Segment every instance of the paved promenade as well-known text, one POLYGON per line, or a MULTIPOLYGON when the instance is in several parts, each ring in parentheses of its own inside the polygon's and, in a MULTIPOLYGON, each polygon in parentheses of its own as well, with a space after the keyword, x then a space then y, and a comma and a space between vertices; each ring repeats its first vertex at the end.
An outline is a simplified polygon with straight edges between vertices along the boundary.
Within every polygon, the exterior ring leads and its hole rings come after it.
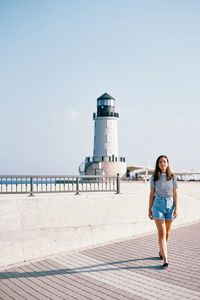
POLYGON ((161 268, 162 262, 158 257, 157 235, 154 234, 121 240, 117 242, 90 248, 80 251, 67 252, 30 263, 23 264, 2 270, 0 276, 0 299, 6 300, 11 299, 19 300, 24 299, 30 300, 35 299, 67 299, 71 300, 75 299, 80 300, 86 299, 95 300, 128 299, 135 300, 152 299, 150 300, 200 299, 200 240, 199 236, 200 228, 200 223, 173 229, 171 235, 168 247, 169 257, 169 268, 164 270, 161 268))

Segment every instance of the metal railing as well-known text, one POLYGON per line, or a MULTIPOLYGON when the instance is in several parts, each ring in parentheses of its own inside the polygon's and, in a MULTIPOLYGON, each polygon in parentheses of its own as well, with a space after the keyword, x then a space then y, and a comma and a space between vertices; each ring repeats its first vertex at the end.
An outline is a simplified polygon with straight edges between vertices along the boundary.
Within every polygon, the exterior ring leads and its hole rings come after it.
POLYGON ((126 161, 125 157, 120 157, 113 155, 111 156, 96 156, 86 157, 85 161, 87 162, 85 163, 96 162, 126 162, 126 161))
POLYGON ((98 117, 112 117, 119 118, 119 113, 112 112, 108 112, 102 111, 104 112, 93 113, 93 119, 97 118, 98 117))
POLYGON ((116 176, 93 176, 85 175, 81 176, 67 175, 55 175, 51 176, 47 175, 28 175, 0 175, 0 194, 30 194, 31 197, 36 193, 58 193, 73 192, 77 195, 81 192, 116 192, 118 195, 120 192, 120 181, 119 174, 116 176))

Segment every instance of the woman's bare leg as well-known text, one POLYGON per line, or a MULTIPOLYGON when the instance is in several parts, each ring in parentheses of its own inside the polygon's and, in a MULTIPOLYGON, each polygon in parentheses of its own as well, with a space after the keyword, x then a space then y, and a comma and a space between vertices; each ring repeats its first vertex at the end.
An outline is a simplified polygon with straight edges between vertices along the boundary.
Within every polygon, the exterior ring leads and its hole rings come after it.
POLYGON ((167 248, 166 231, 166 227, 165 220, 161 219, 154 219, 155 222, 157 227, 158 235, 158 240, 160 248, 161 253, 163 257, 163 262, 166 263, 167 261, 167 248))
POLYGON ((166 239, 167 243, 170 235, 170 232, 173 221, 171 220, 165 220, 166 228, 166 239))

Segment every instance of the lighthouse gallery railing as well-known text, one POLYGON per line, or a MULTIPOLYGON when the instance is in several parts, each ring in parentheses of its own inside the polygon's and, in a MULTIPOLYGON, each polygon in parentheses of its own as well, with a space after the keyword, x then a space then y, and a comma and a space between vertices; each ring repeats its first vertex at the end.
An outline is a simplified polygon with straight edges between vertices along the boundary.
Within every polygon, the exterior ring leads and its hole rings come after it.
POLYGON ((120 193, 120 179, 118 173, 117 176, 93 176, 85 175, 81 176, 67 175, 51 175, 53 176, 45 175, 9 175, 0 175, 0 194, 28 194, 32 196, 36 193, 58 193, 73 192, 78 195, 81 192, 113 192, 120 193))

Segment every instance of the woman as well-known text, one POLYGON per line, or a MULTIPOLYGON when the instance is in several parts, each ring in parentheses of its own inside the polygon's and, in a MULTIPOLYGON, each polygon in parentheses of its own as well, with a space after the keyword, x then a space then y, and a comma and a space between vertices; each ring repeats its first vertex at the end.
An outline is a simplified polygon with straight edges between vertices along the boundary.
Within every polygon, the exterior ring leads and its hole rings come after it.
POLYGON ((177 178, 172 173, 169 166, 169 161, 166 155, 162 155, 157 158, 154 174, 151 178, 150 182, 151 186, 149 201, 149 218, 155 221, 157 227, 160 250, 159 254, 161 259, 163 259, 163 268, 168 268, 167 244, 169 237, 173 219, 177 218, 178 212, 177 189, 177 178))

